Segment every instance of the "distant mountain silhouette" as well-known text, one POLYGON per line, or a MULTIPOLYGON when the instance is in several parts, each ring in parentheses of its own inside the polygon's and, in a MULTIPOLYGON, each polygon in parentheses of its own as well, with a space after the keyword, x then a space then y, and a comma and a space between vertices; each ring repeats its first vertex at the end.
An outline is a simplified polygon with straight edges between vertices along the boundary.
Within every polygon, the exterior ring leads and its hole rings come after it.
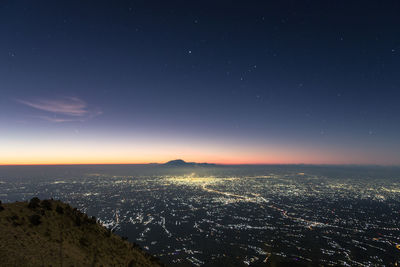
POLYGON ((207 163, 203 163, 187 162, 183 161, 185 160, 179 159, 175 159, 177 160, 172 160, 164 164, 163 165, 163 166, 178 167, 187 167, 204 166, 216 166, 216 164, 207 163))

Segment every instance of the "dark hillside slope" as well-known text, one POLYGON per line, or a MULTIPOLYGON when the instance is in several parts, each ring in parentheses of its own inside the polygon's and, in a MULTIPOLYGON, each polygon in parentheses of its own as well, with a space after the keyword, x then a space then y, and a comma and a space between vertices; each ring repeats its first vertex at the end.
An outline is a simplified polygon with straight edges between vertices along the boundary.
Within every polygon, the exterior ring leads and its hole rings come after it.
POLYGON ((124 240, 96 222, 96 218, 91 218, 66 204, 59 201, 49 200, 41 200, 35 198, 28 202, 18 202, 6 204, 0 204, 0 266, 7 266, 161 266, 155 258, 140 250, 138 246, 124 240))

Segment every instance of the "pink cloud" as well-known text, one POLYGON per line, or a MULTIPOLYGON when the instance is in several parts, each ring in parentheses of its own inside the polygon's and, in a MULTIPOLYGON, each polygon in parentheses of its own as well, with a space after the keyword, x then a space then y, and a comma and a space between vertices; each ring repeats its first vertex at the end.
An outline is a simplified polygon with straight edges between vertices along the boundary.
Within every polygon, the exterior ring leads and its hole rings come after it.
POLYGON ((94 117, 102 114, 101 110, 89 108, 86 102, 76 97, 61 97, 63 98, 51 99, 43 99, 27 100, 17 99, 17 103, 18 102, 32 108, 49 113, 53 113, 53 116, 47 115, 42 115, 32 116, 38 118, 52 122, 61 122, 84 121, 94 117))

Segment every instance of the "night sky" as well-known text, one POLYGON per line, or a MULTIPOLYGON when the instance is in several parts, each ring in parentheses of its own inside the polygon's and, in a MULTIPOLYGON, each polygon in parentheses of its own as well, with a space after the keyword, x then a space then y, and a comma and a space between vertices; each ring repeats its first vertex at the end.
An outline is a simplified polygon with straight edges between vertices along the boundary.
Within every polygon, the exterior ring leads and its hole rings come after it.
POLYGON ((378 164, 389 165, 400 163, 400 1, 6 1, 0 1, 0 164, 119 163, 137 163, 162 162, 177 158, 193 161, 233 164, 242 163, 378 164))

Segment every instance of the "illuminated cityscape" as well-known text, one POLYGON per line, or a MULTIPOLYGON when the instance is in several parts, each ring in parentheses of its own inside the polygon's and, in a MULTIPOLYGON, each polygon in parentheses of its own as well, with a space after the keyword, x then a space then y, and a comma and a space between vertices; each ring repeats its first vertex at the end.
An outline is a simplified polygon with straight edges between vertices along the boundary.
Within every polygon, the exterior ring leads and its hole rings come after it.
MULTIPOLYGON (((54 173, 54 178, 43 178, 35 182, 21 178, 7 179, 4 169, 0 178, 0 199, 9 202, 34 197, 61 199, 98 218, 102 224, 139 245, 168 264, 201 266, 229 260, 234 265, 251 265, 279 261, 297 262, 307 264, 354 266, 383 266, 398 264, 400 257, 400 230, 398 222, 400 218, 400 195, 399 170, 375 169, 371 167, 341 167, 339 171, 332 167, 283 166, 233 167, 200 167, 182 170, 156 166, 132 166, 121 167, 122 171, 97 167, 103 174, 96 172, 96 167, 84 169, 72 166, 70 175, 54 173), (146 173, 141 175, 112 174, 112 172, 146 173)), ((36 171, 52 167, 25 167, 36 171)), ((64 166, 62 170, 69 170, 64 166)))

